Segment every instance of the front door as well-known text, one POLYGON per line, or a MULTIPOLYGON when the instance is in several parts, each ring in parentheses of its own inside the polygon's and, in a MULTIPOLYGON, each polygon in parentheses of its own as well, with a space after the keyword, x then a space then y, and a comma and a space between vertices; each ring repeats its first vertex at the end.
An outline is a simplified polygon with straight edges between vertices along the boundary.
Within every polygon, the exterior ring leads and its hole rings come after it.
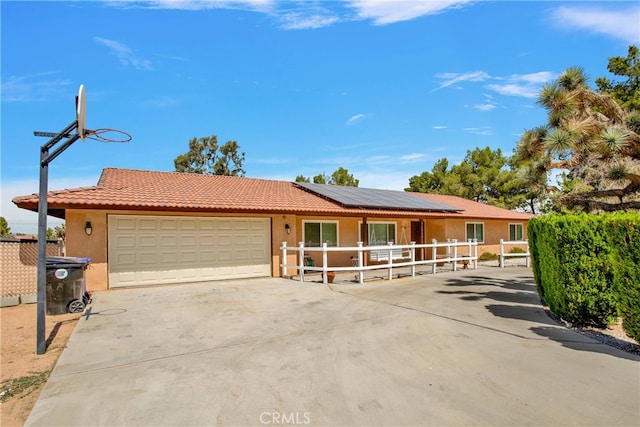
MULTIPOLYGON (((417 244, 424 244, 424 221, 411 221, 411 241, 413 241, 417 244)), ((425 249, 421 248, 416 250, 416 260, 419 261, 424 260, 425 249)))

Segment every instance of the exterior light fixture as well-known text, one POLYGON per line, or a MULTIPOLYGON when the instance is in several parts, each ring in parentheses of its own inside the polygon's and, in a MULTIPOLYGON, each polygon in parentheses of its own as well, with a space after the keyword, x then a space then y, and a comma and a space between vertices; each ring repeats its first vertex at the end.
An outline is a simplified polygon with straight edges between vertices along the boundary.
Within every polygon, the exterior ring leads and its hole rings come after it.
POLYGON ((290 234, 291 232, 291 228, 289 224, 285 224, 285 230, 287 234, 290 234))
POLYGON ((92 225, 90 221, 87 221, 85 224, 85 232, 87 235, 91 235, 93 230, 92 229, 92 225))

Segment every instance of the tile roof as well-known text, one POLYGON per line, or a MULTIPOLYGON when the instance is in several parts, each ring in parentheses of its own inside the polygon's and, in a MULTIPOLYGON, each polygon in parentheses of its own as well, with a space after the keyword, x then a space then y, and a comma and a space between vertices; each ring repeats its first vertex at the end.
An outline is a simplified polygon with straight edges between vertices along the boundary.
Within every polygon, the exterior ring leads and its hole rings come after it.
POLYGON ((465 218, 505 219, 522 220, 532 219, 534 215, 526 213, 513 211, 455 196, 435 194, 413 193, 418 196, 429 200, 457 207, 462 209, 465 218))
MULTIPOLYGON (((48 205, 50 213, 64 216, 63 209, 97 209, 163 211, 178 211, 263 213, 267 212, 332 214, 347 216, 367 215, 372 216, 417 216, 416 211, 402 211, 386 209, 368 209, 345 207, 302 189, 291 182, 226 176, 215 176, 174 172, 165 172, 125 169, 105 168, 96 186, 52 191, 48 192, 48 205)), ((472 204, 462 205, 464 199, 457 198, 449 200, 428 199, 475 212, 496 215, 501 211, 499 218, 505 218, 514 212, 492 207, 484 210, 472 204)), ((13 202, 21 208, 37 211, 38 194, 14 197, 13 202)), ((419 216, 440 217, 460 217, 461 213, 419 212, 419 216)), ((467 217, 467 211, 461 215, 467 217)))

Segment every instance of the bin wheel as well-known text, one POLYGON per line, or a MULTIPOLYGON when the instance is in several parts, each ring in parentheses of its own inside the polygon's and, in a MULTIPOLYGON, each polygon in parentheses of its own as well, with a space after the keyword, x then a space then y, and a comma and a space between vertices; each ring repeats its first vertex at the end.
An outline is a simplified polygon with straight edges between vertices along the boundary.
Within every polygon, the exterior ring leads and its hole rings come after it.
POLYGON ((78 313, 83 311, 85 307, 85 305, 83 301, 76 299, 75 299, 70 302, 69 303, 67 307, 69 313, 78 313))

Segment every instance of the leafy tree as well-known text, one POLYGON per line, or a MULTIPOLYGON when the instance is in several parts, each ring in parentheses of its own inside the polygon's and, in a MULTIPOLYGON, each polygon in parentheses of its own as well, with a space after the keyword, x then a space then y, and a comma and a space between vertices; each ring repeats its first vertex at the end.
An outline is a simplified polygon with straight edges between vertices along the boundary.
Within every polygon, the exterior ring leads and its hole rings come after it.
POLYGON ((7 237, 12 235, 11 230, 6 219, 2 216, 0 216, 0 237, 7 237))
POLYGON ((595 92, 588 87, 588 79, 581 67, 571 67, 561 74, 556 81, 542 87, 537 102, 548 111, 548 125, 525 131, 516 148, 517 163, 540 175, 536 185, 541 185, 553 170, 564 171, 558 187, 546 185, 546 191, 556 192, 557 204, 564 208, 591 211, 611 211, 629 209, 640 209, 640 135, 629 126, 630 114, 611 96, 595 92))
POLYGON ((442 158, 436 162, 430 172, 425 171, 420 175, 415 175, 409 179, 409 187, 404 190, 423 193, 430 193, 441 194, 445 186, 445 180, 449 173, 448 167, 449 163, 447 158, 442 158))
POLYGON ((455 165, 448 169, 448 161, 445 157, 436 162, 431 172, 424 172, 420 175, 414 176, 409 179, 410 186, 405 190, 418 192, 453 195, 484 203, 511 209, 525 204, 525 199, 522 188, 517 179, 515 170, 509 169, 509 159, 505 157, 500 149, 494 151, 487 147, 467 151, 465 158, 460 164, 455 165))
MULTIPOLYGON (((342 167, 340 167, 329 176, 324 172, 313 177, 313 183, 320 184, 326 184, 342 186, 349 186, 358 187, 360 181, 354 177, 354 175, 349 173, 348 170, 342 167)), ((302 175, 298 175, 295 180, 295 182, 310 183, 311 181, 310 179, 302 175)))
POLYGON ((174 158, 175 171, 179 172, 200 173, 198 174, 212 175, 245 176, 245 171, 243 165, 245 158, 245 152, 239 153, 239 144, 235 141, 229 141, 220 146, 215 135, 209 137, 193 138, 189 141, 189 151, 174 158))
POLYGON ((313 177, 313 182, 317 184, 327 184, 330 178, 324 173, 320 174, 319 174, 313 177))
POLYGON ((340 166, 337 170, 332 173, 328 183, 333 185, 358 187, 360 181, 354 177, 353 174, 349 174, 348 170, 340 166))
POLYGON ((595 80, 596 85, 601 93, 609 95, 619 103, 624 108, 631 111, 640 110, 640 51, 637 46, 631 45, 628 49, 628 53, 627 57, 613 57, 609 58, 608 71, 617 76, 624 76, 628 80, 617 82, 611 81, 605 77, 600 77, 595 80))
POLYGON ((60 224, 62 225, 57 226, 53 229, 49 228, 47 230, 47 238, 50 239, 63 239, 64 241, 66 234, 66 228, 65 224, 60 224))

